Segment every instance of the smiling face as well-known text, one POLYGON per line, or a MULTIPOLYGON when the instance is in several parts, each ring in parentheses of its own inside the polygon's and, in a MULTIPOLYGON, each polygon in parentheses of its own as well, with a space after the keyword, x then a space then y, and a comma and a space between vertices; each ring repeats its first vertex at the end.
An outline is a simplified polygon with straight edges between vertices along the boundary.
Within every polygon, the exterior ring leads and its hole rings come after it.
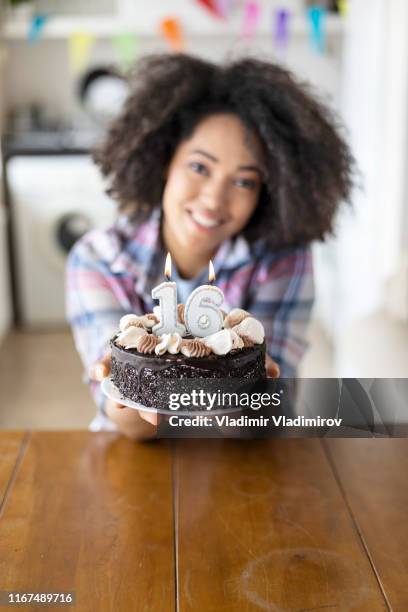
POLYGON ((238 234, 247 224, 257 205, 262 182, 260 165, 261 153, 261 146, 254 134, 249 134, 240 120, 233 114, 218 114, 208 116, 198 124, 190 137, 180 143, 169 165, 163 196, 163 209, 164 213, 163 236, 166 248, 170 251, 180 271, 187 277, 196 275, 207 263, 222 242, 226 239, 238 234))

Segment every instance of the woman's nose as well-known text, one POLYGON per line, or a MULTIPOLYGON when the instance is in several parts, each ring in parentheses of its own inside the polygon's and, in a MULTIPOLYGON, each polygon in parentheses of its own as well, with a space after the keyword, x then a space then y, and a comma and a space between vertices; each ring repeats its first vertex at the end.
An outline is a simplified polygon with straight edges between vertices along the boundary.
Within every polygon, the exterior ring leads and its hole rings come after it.
POLYGON ((209 210, 221 210, 226 205, 227 199, 227 189, 225 183, 222 181, 210 181, 204 186, 202 191, 200 195, 200 203, 204 206, 209 210))

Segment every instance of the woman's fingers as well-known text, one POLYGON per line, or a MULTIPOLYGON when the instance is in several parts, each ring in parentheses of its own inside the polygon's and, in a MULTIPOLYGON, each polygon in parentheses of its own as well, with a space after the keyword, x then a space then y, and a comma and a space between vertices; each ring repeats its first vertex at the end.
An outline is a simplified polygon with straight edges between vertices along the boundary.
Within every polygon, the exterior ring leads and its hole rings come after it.
POLYGON ((157 413, 152 413, 144 411, 139 410, 139 414, 142 419, 148 422, 154 426, 158 426, 162 419, 161 415, 157 413))
MULTIPOLYGON (((162 416, 157 413, 152 413, 145 411, 139 410, 137 411, 140 417, 141 418, 147 422, 148 422, 153 425, 156 426, 161 422, 162 418, 162 416)), ((120 404, 116 402, 112 402, 114 408, 121 410, 127 408, 127 406, 120 404)))
POLYGON ((90 379, 97 382, 101 382, 105 377, 109 375, 110 370, 111 354, 110 350, 105 353, 102 359, 94 363, 89 369, 88 375, 90 379))
MULTIPOLYGON (((156 413, 152 413, 145 411, 139 410, 137 411, 140 417, 141 418, 147 422, 155 426, 156 426, 161 422, 162 418, 161 414, 156 413)), ((127 408, 127 406, 114 402, 112 402, 114 407, 121 410, 127 408)))
POLYGON ((273 378, 278 378, 280 374, 280 369, 277 363, 273 361, 271 357, 267 354, 265 360, 265 365, 267 376, 273 378))

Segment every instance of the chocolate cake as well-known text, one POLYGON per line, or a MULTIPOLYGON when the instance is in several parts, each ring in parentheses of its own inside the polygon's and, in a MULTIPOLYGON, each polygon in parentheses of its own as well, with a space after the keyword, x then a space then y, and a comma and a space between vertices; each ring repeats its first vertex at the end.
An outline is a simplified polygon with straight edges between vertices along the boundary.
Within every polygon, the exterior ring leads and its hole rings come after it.
MULTIPOLYGON (((162 336, 155 336, 150 329, 157 321, 154 315, 127 315, 120 320, 120 331, 111 341, 111 380, 123 397, 148 407, 163 410, 168 409, 170 393, 191 392, 192 388, 199 389, 212 384, 219 383, 220 391, 237 392, 249 383, 255 382, 265 378, 265 346, 263 329, 260 323, 251 317, 246 311, 236 309, 224 318, 224 326, 221 331, 206 338, 182 337, 178 334, 166 334, 162 336)), ((178 314, 182 322, 182 308, 178 314)))

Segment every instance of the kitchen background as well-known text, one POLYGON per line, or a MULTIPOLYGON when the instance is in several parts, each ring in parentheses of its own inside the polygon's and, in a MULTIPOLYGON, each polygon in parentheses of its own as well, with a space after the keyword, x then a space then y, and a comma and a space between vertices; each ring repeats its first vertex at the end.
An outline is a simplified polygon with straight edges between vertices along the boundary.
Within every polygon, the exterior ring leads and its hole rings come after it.
POLYGON ((311 82, 316 90, 340 115, 360 169, 359 185, 354 194, 353 209, 345 208, 339 217, 336 237, 323 245, 315 245, 317 299, 310 334, 310 349, 301 367, 301 376, 407 377, 408 371, 408 227, 406 177, 408 120, 408 4, 403 0, 338 0, 313 3, 305 0, 153 0, 148 3, 135 0, 34 0, 30 2, 1 2, 0 85, 0 116, 2 136, 2 173, 3 193, 0 208, 0 427, 85 428, 95 412, 87 389, 81 381, 81 365, 64 320, 64 265, 66 254, 75 239, 92 227, 110 223, 115 207, 103 193, 103 183, 89 160, 88 149, 100 139, 107 121, 117 110, 127 91, 122 76, 133 60, 149 52, 184 50, 215 60, 247 52, 285 64, 304 80, 311 82))

